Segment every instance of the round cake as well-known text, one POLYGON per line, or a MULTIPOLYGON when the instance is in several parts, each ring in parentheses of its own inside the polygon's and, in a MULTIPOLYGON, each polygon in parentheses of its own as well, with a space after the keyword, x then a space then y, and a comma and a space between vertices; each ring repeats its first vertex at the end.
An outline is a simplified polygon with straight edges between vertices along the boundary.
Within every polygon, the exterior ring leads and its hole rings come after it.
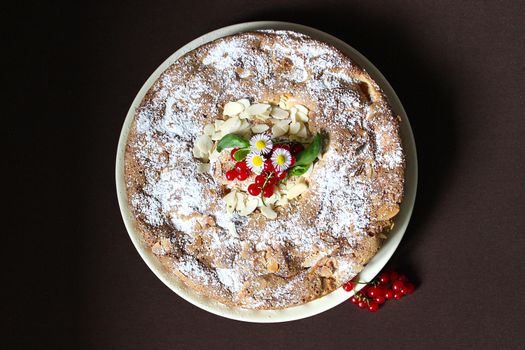
POLYGON ((175 275, 196 292, 229 306, 253 309, 281 309, 311 301, 333 291, 358 274, 375 254, 393 226, 403 195, 405 158, 399 133, 400 118, 394 114, 380 88, 363 69, 334 47, 305 35, 289 31, 262 30, 237 34, 212 41, 180 57, 153 84, 137 110, 128 136, 125 153, 125 179, 129 204, 144 242, 167 270, 175 275))

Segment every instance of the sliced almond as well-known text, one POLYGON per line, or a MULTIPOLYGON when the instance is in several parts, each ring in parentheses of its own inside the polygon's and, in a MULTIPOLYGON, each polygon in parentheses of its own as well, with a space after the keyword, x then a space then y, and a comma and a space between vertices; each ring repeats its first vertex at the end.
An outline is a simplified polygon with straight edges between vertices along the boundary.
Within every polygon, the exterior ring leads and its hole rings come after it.
POLYGON ((303 124, 301 124, 301 128, 300 129, 297 133, 296 135, 299 137, 304 139, 308 137, 308 131, 307 127, 303 124))
POLYGON ((210 136, 215 132, 215 126, 212 124, 206 124, 204 128, 204 134, 210 136))
POLYGON ((223 125, 221 127, 221 131, 224 135, 232 133, 238 130, 240 130, 239 129, 241 125, 241 121, 238 116, 234 116, 225 121, 223 125))
POLYGON ((215 130, 216 131, 220 131, 222 126, 223 125, 225 121, 223 120, 219 120, 219 119, 214 122, 215 130))
POLYGON ((236 197, 237 197, 236 210, 239 211, 243 211, 245 208, 245 203, 246 195, 240 192, 237 192, 236 197))
POLYGON ((237 202, 236 191, 232 191, 222 198, 223 199, 227 206, 227 211, 228 213, 232 213, 234 211, 237 202))
POLYGON ((243 99, 241 99, 236 102, 239 103, 243 105, 244 109, 244 110, 248 108, 251 104, 249 100, 245 98, 243 99))
POLYGON ((220 153, 215 150, 212 152, 211 153, 209 157, 210 160, 215 160, 219 158, 220 154, 220 153))
POLYGON ((299 104, 297 104, 294 106, 297 110, 297 111, 302 113, 306 115, 308 115, 309 111, 309 109, 303 105, 299 104))
POLYGON ((384 204, 384 205, 380 207, 377 211, 377 219, 381 221, 388 220, 392 218, 398 214, 400 210, 399 206, 396 204, 384 204))
POLYGON ((295 198, 300 195, 308 189, 308 186, 304 183, 298 183, 289 188, 287 193, 287 197, 289 200, 295 198))
POLYGON ((217 141, 221 139, 223 137, 223 133, 219 131, 220 132, 215 132, 211 137, 211 138, 213 141, 217 141))
POLYGON ((292 121, 292 122, 296 122, 297 120, 296 113, 297 115, 297 109, 295 107, 291 107, 293 108, 290 108, 290 117, 292 121))
POLYGON ((289 103, 291 99, 291 96, 289 95, 284 94, 280 96, 279 103, 279 107, 283 109, 288 110, 290 109, 290 105, 289 103))
POLYGON ((268 111, 271 106, 268 104, 262 104, 258 103, 256 104, 250 105, 246 110, 247 113, 251 115, 262 115, 268 112, 268 111))
POLYGON ((270 114, 273 118, 280 119, 286 119, 289 115, 290 113, 287 111, 279 107, 273 107, 270 114))
POLYGON ((250 119, 252 116, 245 111, 244 111, 239 114, 239 118, 244 119, 250 119))
POLYGON ((288 196, 281 196, 281 197, 275 204, 279 206, 286 206, 289 202, 288 198, 286 197, 288 196))
POLYGON ((249 198, 246 203, 246 205, 243 211, 240 212, 240 215, 245 216, 249 215, 250 214, 257 208, 258 204, 258 203, 257 199, 251 198, 249 198))
POLYGON ((295 116, 295 118, 297 121, 304 122, 308 122, 309 118, 308 118, 307 114, 304 113, 298 110, 295 116))
POLYGON ((282 136, 286 134, 288 130, 288 127, 284 128, 277 126, 279 125, 274 125, 272 128, 272 136, 275 138, 282 136))
POLYGON ((211 150, 213 146, 213 143, 211 138, 207 135, 201 135, 196 139, 195 144, 201 151, 202 153, 207 155, 211 150))
POLYGON ((253 133, 257 134, 258 133, 262 133, 268 130, 269 128, 270 127, 266 124, 255 124, 251 129, 253 133))
POLYGON ((238 102, 228 102, 224 107, 223 115, 228 116, 235 116, 242 112, 245 108, 244 105, 238 102))
POLYGON ((241 123, 240 128, 239 126, 238 132, 242 133, 250 130, 250 126, 251 126, 249 122, 245 120, 242 120, 241 123))
POLYGON ((267 206, 262 206, 260 209, 262 214, 269 219, 275 219, 277 216, 277 214, 271 207, 267 206))
POLYGON ((204 158, 205 155, 197 145, 194 145, 192 152, 193 152, 193 156, 196 158, 204 158))
POLYGON ((299 122, 292 122, 289 127, 289 133, 292 134, 297 134, 301 128, 301 125, 303 125, 299 122))

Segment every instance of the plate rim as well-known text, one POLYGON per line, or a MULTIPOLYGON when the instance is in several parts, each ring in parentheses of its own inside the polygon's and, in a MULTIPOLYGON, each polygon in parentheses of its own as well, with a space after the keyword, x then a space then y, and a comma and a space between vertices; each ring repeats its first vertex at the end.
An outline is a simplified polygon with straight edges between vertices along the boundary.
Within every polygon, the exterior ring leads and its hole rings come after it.
POLYGON ((406 230, 412 214, 416 196, 418 177, 417 154, 413 132, 406 112, 399 98, 382 73, 363 55, 344 41, 318 29, 296 23, 277 21, 256 21, 236 24, 214 30, 191 41, 174 52, 150 75, 135 97, 127 113, 121 131, 118 143, 115 168, 115 174, 117 197, 122 217, 130 239, 145 263, 164 284, 179 296, 194 305, 213 314, 234 320, 258 323, 269 323, 293 321, 313 316, 333 308, 348 299, 353 294, 343 291, 342 287, 322 297, 301 305, 279 310, 252 310, 227 306, 197 293, 185 285, 175 276, 167 272, 153 254, 147 250, 140 233, 135 227, 135 219, 130 210, 128 204, 124 175, 124 156, 128 133, 136 111, 150 87, 169 66, 182 55, 208 42, 233 34, 258 30, 290 30, 305 34, 333 45, 369 73, 384 92, 394 112, 401 117, 400 132, 406 159, 404 198, 393 229, 382 246, 359 275, 360 280, 369 281, 375 277, 387 263, 396 250, 406 230))

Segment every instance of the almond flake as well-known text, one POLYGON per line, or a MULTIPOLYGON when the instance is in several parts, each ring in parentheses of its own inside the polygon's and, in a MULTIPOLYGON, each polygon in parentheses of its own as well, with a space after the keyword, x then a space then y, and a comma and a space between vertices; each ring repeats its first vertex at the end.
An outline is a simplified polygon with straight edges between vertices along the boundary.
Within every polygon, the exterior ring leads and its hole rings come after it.
POLYGON ((258 203, 257 199, 255 199, 249 198, 247 202, 245 208, 239 214, 242 216, 246 216, 250 214, 257 208, 258 204, 258 203))
POLYGON ((301 128, 300 129, 297 133, 297 137, 298 136, 302 138, 307 138, 308 136, 308 131, 305 125, 303 124, 301 124, 301 128))
POLYGON ((262 133, 269 129, 269 126, 266 124, 255 124, 251 129, 253 133, 257 134, 258 133, 262 133))
POLYGON ((289 129, 289 133, 292 134, 297 134, 299 131, 301 127, 301 123, 299 122, 292 122, 290 125, 289 129))
POLYGON ((239 103, 243 105, 244 109, 244 110, 248 108, 251 104, 249 100, 245 98, 243 99, 241 99, 236 102, 239 103))
POLYGON ((288 190, 287 197, 289 200, 294 198, 300 195, 308 189, 308 187, 306 184, 302 183, 299 183, 295 185, 288 190))
POLYGON ((236 197, 237 197, 236 210, 239 211, 243 211, 245 208, 245 203, 246 195, 240 192, 237 192, 236 197))
POLYGON ((306 115, 309 113, 309 109, 303 105, 299 104, 297 104, 294 106, 297 110, 297 111, 302 113, 306 115))
POLYGON ((221 127, 221 131, 224 135, 228 134, 233 133, 239 129, 241 125, 241 122, 239 118, 240 117, 234 116, 224 122, 224 123, 221 127))
POLYGON ((280 119, 286 119, 289 115, 290 113, 287 111, 278 107, 273 107, 270 114, 273 118, 280 119))
POLYGON ((295 116, 296 120, 302 122, 308 122, 309 118, 308 118, 307 114, 304 113, 298 110, 295 116))
POLYGON ((219 131, 220 132, 215 132, 211 137, 211 138, 213 141, 217 141, 221 139, 223 137, 223 133, 219 131))
POLYGON ((216 120, 214 124, 215 128, 215 131, 220 131, 222 126, 223 125, 225 121, 223 120, 216 120))
POLYGON ((238 102, 228 102, 224 107, 223 115, 230 116, 235 116, 242 112, 245 108, 244 105, 238 102))
POLYGON ((277 213, 271 208, 267 206, 262 206, 260 209, 262 214, 269 219, 274 219, 277 217, 277 213))
POLYGON ((272 136, 275 138, 282 136, 286 134, 288 130, 288 126, 286 129, 282 128, 277 125, 274 125, 272 128, 272 136))
POLYGON ((212 124, 206 124, 204 128, 204 134, 210 136, 212 136, 215 131, 215 126, 212 124))
POLYGON ((268 104, 262 104, 258 103, 250 106, 246 109, 246 112, 251 115, 262 115, 269 111, 270 105, 268 104))
POLYGON ((235 190, 233 190, 225 196, 224 195, 223 199, 227 206, 227 212, 232 214, 236 206, 237 199, 235 190))
POLYGON ((211 138, 207 135, 201 135, 196 139, 195 144, 196 147, 199 148, 202 153, 207 155, 211 150, 213 146, 213 143, 211 138))

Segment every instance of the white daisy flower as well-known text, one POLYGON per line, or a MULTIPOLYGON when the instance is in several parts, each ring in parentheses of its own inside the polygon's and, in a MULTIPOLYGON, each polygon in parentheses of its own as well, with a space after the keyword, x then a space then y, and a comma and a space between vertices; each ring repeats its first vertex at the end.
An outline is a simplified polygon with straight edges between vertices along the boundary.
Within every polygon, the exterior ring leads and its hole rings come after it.
POLYGON ((291 153, 287 150, 282 148, 278 148, 274 150, 274 151, 271 158, 272 162, 273 165, 276 170, 280 172, 285 170, 288 169, 291 164, 292 158, 291 153))
POLYGON ((262 172, 264 168, 264 164, 265 160, 264 156, 257 154, 253 152, 250 152, 246 158, 246 162, 249 168, 254 172, 258 174, 262 172))
POLYGON ((251 151, 257 154, 266 154, 270 152, 272 150, 273 144, 271 140, 270 135, 264 133, 262 134, 257 134, 253 136, 250 140, 250 147, 251 151))

